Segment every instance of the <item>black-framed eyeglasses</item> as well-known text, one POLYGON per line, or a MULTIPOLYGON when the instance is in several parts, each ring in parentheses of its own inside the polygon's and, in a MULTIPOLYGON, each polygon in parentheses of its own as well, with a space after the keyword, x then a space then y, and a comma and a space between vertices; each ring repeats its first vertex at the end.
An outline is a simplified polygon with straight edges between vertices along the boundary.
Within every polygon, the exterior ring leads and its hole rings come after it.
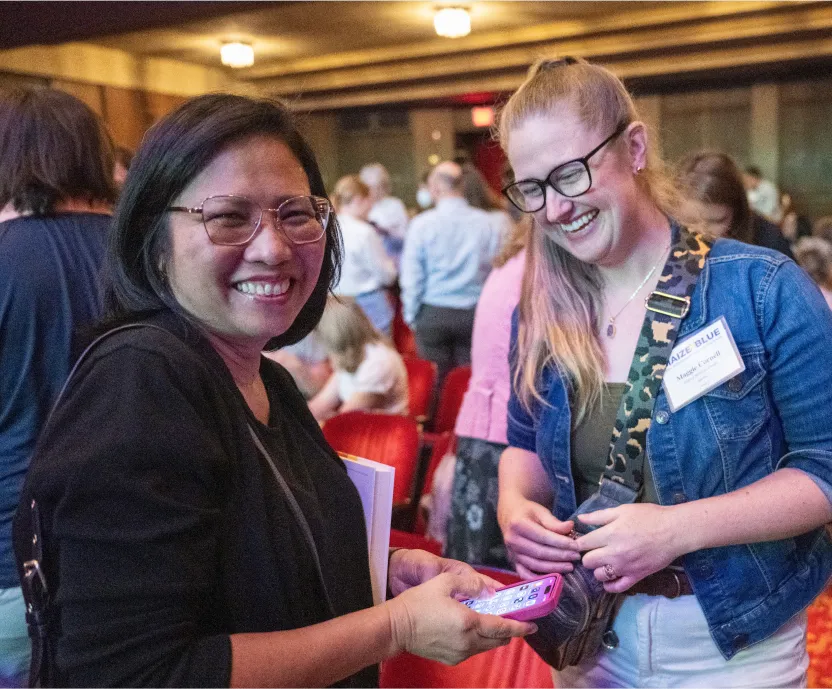
POLYGON ((520 180, 508 185, 502 190, 504 195, 522 212, 531 213, 539 211, 546 205, 546 185, 550 186, 563 196, 572 198, 588 192, 592 185, 592 179, 588 161, 607 144, 622 133, 628 126, 626 122, 621 122, 616 128, 614 132, 585 156, 559 165, 552 170, 544 180, 532 179, 520 180))
POLYGON ((202 215, 203 224, 210 242, 218 245, 239 246, 249 243, 260 228, 264 211, 272 213, 277 225, 288 240, 294 244, 300 245, 316 242, 324 236, 332 210, 330 203, 326 198, 309 195, 290 197, 279 204, 277 208, 263 208, 256 202, 244 196, 216 195, 205 199, 199 207, 170 206, 167 211, 184 212, 202 215))

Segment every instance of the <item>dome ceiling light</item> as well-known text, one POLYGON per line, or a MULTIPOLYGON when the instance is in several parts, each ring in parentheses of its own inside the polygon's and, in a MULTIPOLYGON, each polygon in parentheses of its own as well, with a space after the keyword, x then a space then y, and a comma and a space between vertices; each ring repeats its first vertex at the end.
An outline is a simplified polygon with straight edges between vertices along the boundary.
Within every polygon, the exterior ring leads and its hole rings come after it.
POLYGON ((446 7, 437 10, 434 16, 434 25, 436 33, 440 36, 450 38, 457 38, 465 36, 469 34, 471 30, 471 24, 470 13, 466 8, 460 7, 446 7))
POLYGON ((253 48, 250 44, 239 42, 229 42, 221 44, 220 53, 222 64, 234 68, 241 68, 253 66, 254 61, 254 53, 253 48))

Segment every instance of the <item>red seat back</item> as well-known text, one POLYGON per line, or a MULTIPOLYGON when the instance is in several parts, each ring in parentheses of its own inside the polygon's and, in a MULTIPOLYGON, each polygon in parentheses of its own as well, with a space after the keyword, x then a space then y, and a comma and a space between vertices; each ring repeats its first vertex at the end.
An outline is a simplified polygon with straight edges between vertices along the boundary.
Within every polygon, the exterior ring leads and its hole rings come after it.
POLYGON ((412 357, 405 357, 404 362, 407 371, 409 391, 409 407, 410 415, 420 423, 425 423, 429 414, 437 373, 437 366, 434 362, 412 357))
MULTIPOLYGON (((551 688, 553 684, 551 670, 522 639, 515 638, 507 645, 472 657, 455 666, 450 666, 405 653, 382 663, 380 682, 381 688, 406 687, 478 687, 499 689, 512 687, 551 688)), ((520 580, 513 573, 485 568, 476 568, 480 571, 507 584, 520 580)))
POLYGON ((390 546, 399 548, 418 549, 425 550, 441 557, 442 545, 437 541, 424 536, 396 529, 391 529, 390 538, 390 546))
POLYGON ((395 347, 403 357, 417 356, 417 350, 415 336, 411 328, 407 325, 402 316, 400 304, 396 308, 391 328, 392 330, 392 339, 395 347))
POLYGON ((453 369, 448 373, 443 383, 436 411, 434 416, 432 429, 434 433, 442 433, 446 431, 453 431, 460 408, 471 377, 471 366, 461 366, 453 369))
POLYGON ((395 504, 406 503, 411 499, 420 449, 420 439, 416 422, 412 418, 396 415, 371 413, 360 411, 351 411, 331 417, 323 426, 323 433, 330 445, 337 451, 358 456, 395 467, 393 500, 395 504))

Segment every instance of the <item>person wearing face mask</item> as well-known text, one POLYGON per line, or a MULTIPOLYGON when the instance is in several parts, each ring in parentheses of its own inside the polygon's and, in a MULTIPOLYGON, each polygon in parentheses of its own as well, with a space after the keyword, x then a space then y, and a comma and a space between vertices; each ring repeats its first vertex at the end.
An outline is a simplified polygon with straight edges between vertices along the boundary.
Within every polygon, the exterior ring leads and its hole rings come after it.
POLYGON ((425 184, 419 185, 416 195, 417 204, 421 210, 426 210, 433 205, 433 199, 430 191, 425 184))
POLYGON ((404 321, 414 329, 419 355, 436 363, 438 367, 438 386, 452 367, 469 364, 474 311, 484 282, 491 268, 491 262, 498 252, 503 237, 486 212, 470 205, 463 195, 463 171, 457 163, 447 161, 439 164, 429 173, 428 186, 436 205, 412 219, 402 254, 400 282, 404 321))
POLYGON ((84 352, 38 441, 14 529, 17 564, 24 581, 32 634, 40 653, 32 686, 270 687, 281 686, 377 686, 377 664, 403 650, 452 664, 534 630, 531 624, 476 613, 458 601, 497 586, 464 564, 413 549, 390 553, 388 584, 392 599, 373 605, 366 532, 360 497, 286 370, 261 355, 262 350, 296 342, 318 323, 340 262, 339 230, 314 155, 297 130, 286 106, 267 100, 218 93, 190 100, 152 127, 137 152, 114 219, 102 336, 84 352))
POLYGON ((386 288, 396 282, 397 270, 394 262, 388 255, 376 230, 366 221, 372 205, 370 190, 356 175, 342 177, 337 183, 333 193, 333 202, 339 215, 344 243, 344 256, 340 279, 334 293, 354 298, 367 315, 374 327, 386 336, 390 336, 394 311, 386 288))
POLYGON ((510 558, 521 577, 549 571, 588 577, 619 598, 617 612, 601 643, 556 676, 557 687, 722 686, 806 686, 806 608, 832 576, 832 540, 824 527, 832 516, 832 315, 816 286, 794 262, 778 252, 688 230, 678 220, 678 191, 652 151, 649 134, 622 82, 608 70, 575 57, 539 61, 500 114, 499 137, 517 179, 503 190, 519 210, 536 218, 510 344, 514 387, 508 406, 508 446, 500 459, 498 516, 510 558))

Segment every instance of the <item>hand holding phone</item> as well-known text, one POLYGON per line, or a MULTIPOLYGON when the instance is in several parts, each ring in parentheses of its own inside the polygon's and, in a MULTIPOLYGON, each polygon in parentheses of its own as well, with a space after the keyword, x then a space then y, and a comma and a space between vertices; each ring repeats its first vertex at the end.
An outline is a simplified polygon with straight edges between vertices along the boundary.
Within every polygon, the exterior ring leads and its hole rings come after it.
POLYGON ((510 619, 521 621, 525 621, 537 619, 546 615, 556 607, 562 588, 562 577, 558 574, 551 574, 545 576, 516 583, 496 590, 494 596, 461 600, 462 603, 479 613, 497 615, 510 619))

